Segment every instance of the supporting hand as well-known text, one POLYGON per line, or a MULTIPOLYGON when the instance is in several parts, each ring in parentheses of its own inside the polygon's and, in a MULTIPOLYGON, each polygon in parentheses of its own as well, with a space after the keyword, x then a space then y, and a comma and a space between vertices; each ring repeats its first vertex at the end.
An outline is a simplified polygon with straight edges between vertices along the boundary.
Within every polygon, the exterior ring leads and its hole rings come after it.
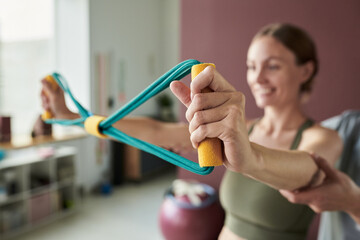
POLYGON ((327 175, 324 181, 320 186, 305 190, 292 192, 284 190, 280 190, 280 193, 292 203, 307 204, 316 212, 329 211, 344 211, 349 213, 360 224, 360 188, 344 173, 330 166, 328 162, 322 158, 314 156, 314 159, 319 168, 327 175))

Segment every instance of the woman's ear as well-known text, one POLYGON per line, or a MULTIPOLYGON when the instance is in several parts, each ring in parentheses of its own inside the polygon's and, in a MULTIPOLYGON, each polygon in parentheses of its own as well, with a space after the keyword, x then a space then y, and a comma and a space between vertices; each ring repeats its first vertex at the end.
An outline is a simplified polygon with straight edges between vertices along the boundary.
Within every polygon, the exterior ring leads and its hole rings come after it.
POLYGON ((306 63, 302 65, 302 83, 306 82, 312 75, 313 74, 315 69, 314 63, 313 61, 310 61, 306 62, 306 63))

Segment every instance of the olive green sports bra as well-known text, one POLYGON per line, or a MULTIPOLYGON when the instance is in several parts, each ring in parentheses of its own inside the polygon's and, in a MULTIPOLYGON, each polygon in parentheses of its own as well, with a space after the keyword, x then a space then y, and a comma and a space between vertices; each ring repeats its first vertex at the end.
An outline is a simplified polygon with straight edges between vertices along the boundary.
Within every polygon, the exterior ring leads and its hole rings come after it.
MULTIPOLYGON (((293 204, 287 201, 277 190, 257 181, 246 177, 241 174, 227 171, 224 176, 220 189, 220 197, 222 205, 226 212, 225 226, 240 237, 250 240, 296 240, 305 239, 309 225, 314 215, 313 211, 308 207, 304 205, 293 204)), ((314 124, 312 120, 307 120, 299 129, 291 145, 291 150, 297 149, 300 143, 303 131, 314 124)), ((256 123, 248 129, 250 135, 256 123)))

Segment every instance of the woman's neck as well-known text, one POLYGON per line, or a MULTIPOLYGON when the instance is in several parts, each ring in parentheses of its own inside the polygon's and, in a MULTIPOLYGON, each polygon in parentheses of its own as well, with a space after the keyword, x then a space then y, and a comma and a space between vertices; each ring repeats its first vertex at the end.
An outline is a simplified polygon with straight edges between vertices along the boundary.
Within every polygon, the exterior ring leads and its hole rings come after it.
POLYGON ((280 108, 270 107, 266 107, 264 110, 264 115, 261 120, 261 124, 262 128, 270 134, 275 134, 275 135, 279 134, 284 131, 292 130, 297 129, 302 125, 307 118, 301 109, 297 106, 289 106, 280 108))

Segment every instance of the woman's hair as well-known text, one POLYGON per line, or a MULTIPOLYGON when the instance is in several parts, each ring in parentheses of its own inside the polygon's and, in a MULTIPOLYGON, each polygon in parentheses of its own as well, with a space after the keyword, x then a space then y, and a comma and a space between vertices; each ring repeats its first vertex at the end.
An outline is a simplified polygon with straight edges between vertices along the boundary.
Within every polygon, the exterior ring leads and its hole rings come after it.
POLYGON ((260 37, 265 36, 272 36, 280 42, 285 46, 292 52, 293 52, 296 58, 296 62, 298 65, 302 65, 310 61, 312 61, 314 65, 314 70, 312 74, 308 80, 301 85, 300 89, 300 93, 311 92, 314 78, 318 71, 318 61, 316 52, 316 48, 315 44, 309 35, 303 30, 293 25, 289 24, 274 23, 265 26, 254 36, 253 41, 260 37))

